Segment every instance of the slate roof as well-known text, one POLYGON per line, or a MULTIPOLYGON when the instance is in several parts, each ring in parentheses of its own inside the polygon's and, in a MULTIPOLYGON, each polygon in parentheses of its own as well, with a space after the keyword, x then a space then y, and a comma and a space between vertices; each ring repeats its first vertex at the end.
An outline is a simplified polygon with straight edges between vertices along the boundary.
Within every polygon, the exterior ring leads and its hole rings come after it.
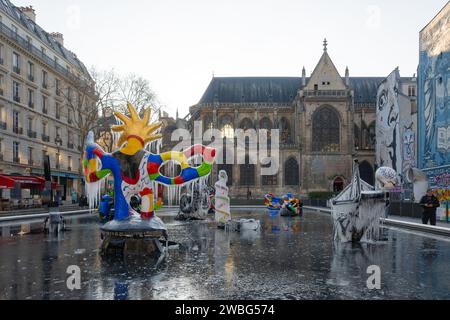
POLYGON ((14 20, 23 27, 32 33, 44 43, 51 48, 68 61, 75 67, 85 75, 90 77, 89 73, 87 69, 83 63, 77 58, 75 54, 58 43, 51 35, 30 19, 17 7, 8 0, 0 0, 0 10, 6 13, 14 20))
MULTIPOLYGON (((223 103, 263 103, 268 102, 288 104, 293 103, 298 91, 302 86, 302 78, 298 77, 214 77, 210 83, 199 103, 204 104, 216 102, 223 103)), ((376 103, 376 99, 378 87, 386 77, 350 77, 350 84, 354 91, 355 95, 354 99, 356 103, 376 103)), ((309 78, 305 78, 308 84, 309 78)))

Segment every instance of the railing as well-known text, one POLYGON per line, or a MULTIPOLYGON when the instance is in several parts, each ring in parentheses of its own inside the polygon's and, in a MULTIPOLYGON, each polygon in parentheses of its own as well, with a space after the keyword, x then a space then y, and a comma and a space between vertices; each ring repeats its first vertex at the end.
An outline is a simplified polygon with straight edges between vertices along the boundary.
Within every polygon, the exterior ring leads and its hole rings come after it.
POLYGON ((5 130, 7 130, 7 123, 5 122, 0 122, 0 129, 5 130))
POLYGON ((59 113, 56 114, 56 119, 60 120, 61 117, 59 113))
POLYGON ((47 64, 55 68, 56 71, 74 81, 80 80, 72 74, 64 67, 59 64, 53 59, 48 56, 44 52, 33 45, 29 43, 29 41, 19 35, 7 26, 4 23, 0 22, 0 34, 2 34, 19 45, 19 46, 28 51, 32 54, 40 58, 47 64))
POLYGON ((72 143, 68 143, 67 146, 69 149, 74 149, 74 144, 72 143))
POLYGON ((42 110, 42 111, 44 114, 48 114, 48 109, 44 107, 42 110))
POLYGON ((42 140, 45 142, 50 142, 50 137, 44 134, 42 136, 42 140))
POLYGON ((348 93, 347 90, 304 90, 303 93, 305 97, 343 97, 347 96, 348 93))
POLYGON ((20 68, 16 66, 14 66, 13 69, 14 72, 18 74, 22 73, 21 72, 20 68))
POLYGON ((34 109, 34 103, 33 102, 29 102, 28 105, 29 108, 34 109))
POLYGON ((44 89, 48 89, 48 84, 44 82, 43 84, 42 82, 42 86, 44 89))
POLYGON ((34 76, 32 75, 28 75, 28 80, 32 82, 34 82, 34 76))
POLYGON ((20 103, 21 100, 19 96, 14 96, 13 99, 15 102, 20 103))
POLYGON ((28 137, 31 138, 32 138, 36 139, 37 137, 37 133, 33 131, 29 130, 28 131, 28 137))
POLYGON ((22 135, 23 133, 23 128, 13 127, 13 131, 15 134, 19 134, 22 135))

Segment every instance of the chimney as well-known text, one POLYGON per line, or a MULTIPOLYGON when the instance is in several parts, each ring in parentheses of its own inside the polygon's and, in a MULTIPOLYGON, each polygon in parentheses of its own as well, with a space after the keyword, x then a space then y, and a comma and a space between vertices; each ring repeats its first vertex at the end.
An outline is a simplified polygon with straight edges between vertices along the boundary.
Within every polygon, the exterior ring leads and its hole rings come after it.
POLYGON ((58 32, 54 32, 52 33, 51 34, 51 35, 55 40, 56 41, 62 46, 64 46, 64 39, 63 34, 62 34, 58 32))
POLYGON ((31 5, 27 7, 20 7, 21 12, 25 14, 28 18, 34 22, 36 22, 36 15, 35 11, 31 5))
POLYGON ((306 86, 306 72, 305 67, 303 67, 302 72, 302 86, 306 86))
POLYGON ((345 72, 345 80, 346 86, 349 86, 350 85, 349 76, 349 70, 347 65, 345 72))

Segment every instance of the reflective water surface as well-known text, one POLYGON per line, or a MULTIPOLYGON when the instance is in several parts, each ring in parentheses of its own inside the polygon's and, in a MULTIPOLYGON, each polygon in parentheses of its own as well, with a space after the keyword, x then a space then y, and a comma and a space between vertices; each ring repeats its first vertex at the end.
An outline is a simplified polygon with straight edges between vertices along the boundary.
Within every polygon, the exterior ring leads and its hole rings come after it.
POLYGON ((388 241, 382 243, 356 245, 348 244, 332 245, 332 223, 329 215, 306 212, 303 218, 271 217, 265 211, 240 212, 236 216, 261 218, 262 228, 261 232, 226 233, 207 222, 195 222, 185 223, 174 221, 172 216, 161 216, 167 224, 171 240, 177 242, 179 246, 172 247, 166 259, 155 268, 155 262, 142 259, 106 259, 99 255, 100 240, 99 223, 95 216, 72 217, 68 223, 72 230, 57 237, 51 237, 40 234, 41 224, 0 225, 0 299, 450 299, 450 241, 443 238, 433 237, 392 229, 387 230, 388 241), (81 267, 82 281, 81 290, 70 291, 67 287, 67 268, 72 265, 81 267), (381 269, 381 290, 368 290, 366 283, 369 276, 366 272, 369 265, 378 265, 381 269))

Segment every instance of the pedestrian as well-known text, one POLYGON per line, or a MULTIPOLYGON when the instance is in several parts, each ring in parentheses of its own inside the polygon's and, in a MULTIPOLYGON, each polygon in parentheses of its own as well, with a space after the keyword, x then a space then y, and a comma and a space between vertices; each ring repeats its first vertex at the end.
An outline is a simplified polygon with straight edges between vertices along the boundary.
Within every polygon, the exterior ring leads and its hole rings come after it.
POLYGON ((432 226, 436 226, 436 214, 437 208, 441 206, 440 205, 439 201, 433 194, 432 189, 428 189, 426 195, 421 198, 420 205, 424 208, 423 212, 422 219, 423 224, 427 225, 429 220, 432 226))

